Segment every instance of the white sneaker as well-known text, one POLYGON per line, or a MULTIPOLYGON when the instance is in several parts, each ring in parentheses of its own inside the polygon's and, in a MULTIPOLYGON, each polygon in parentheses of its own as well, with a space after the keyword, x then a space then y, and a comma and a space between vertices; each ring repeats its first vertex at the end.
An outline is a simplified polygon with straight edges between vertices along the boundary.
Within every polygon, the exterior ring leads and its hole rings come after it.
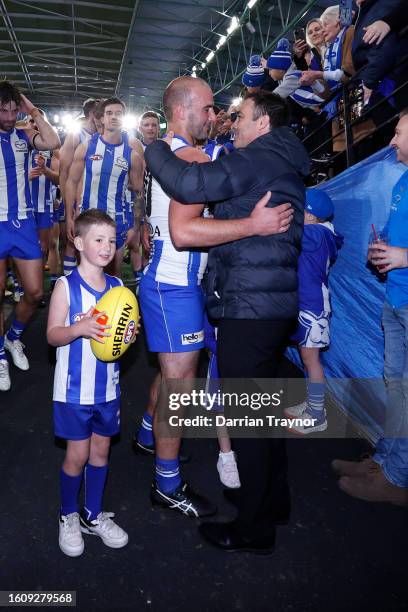
POLYGON ((23 348, 24 350, 25 346, 20 340, 9 341, 6 334, 4 342, 4 348, 10 352, 14 365, 20 369, 25 371, 29 369, 29 363, 27 358, 24 353, 23 348))
POLYGON ((9 367, 7 359, 0 359, 0 391, 7 391, 11 388, 11 383, 9 373, 9 367))
POLYGON ((307 407, 307 401, 305 401, 301 403, 284 409, 284 415, 290 418, 297 417, 301 417, 302 415, 305 411, 307 407))
POLYGON ((60 516, 59 523, 59 545, 62 552, 71 557, 79 556, 83 553, 84 547, 84 543, 81 531, 78 511, 64 516, 60 516))
POLYGON ((284 410, 284 415, 291 419, 296 419, 296 423, 292 424, 288 429, 290 432, 303 435, 306 435, 310 433, 325 431, 328 425, 325 410, 322 411, 321 419, 318 419, 309 412, 307 403, 306 401, 301 404, 288 408, 284 410))
POLYGON ((104 544, 113 548, 120 548, 125 546, 128 542, 128 534, 111 519, 115 516, 113 512, 100 512, 96 519, 88 521, 81 512, 80 518, 81 530, 84 533, 101 537, 104 544))
POLYGON ((228 453, 219 452, 219 458, 217 462, 217 469, 219 473, 221 483, 225 486, 229 488, 238 488, 241 486, 238 469, 236 461, 235 453, 231 451, 228 453))

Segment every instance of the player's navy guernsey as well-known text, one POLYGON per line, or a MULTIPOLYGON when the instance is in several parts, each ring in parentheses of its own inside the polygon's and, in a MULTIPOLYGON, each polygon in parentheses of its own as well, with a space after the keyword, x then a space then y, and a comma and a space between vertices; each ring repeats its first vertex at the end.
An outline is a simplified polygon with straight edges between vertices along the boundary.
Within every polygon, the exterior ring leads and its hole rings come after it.
POLYGON ((318 314, 331 311, 328 283, 328 276, 330 264, 335 260, 337 253, 343 242, 343 236, 335 233, 333 225, 329 222, 314 224, 305 224, 302 240, 302 250, 298 261, 299 299, 299 310, 307 310, 318 314))
POLYGON ((28 175, 29 163, 29 154, 31 147, 28 136, 24 130, 14 128, 9 132, 0 132, 0 221, 9 221, 17 219, 21 220, 31 217, 33 213, 28 175))
MULTIPOLYGON (((30 181, 30 187, 33 210, 39 213, 47 212, 52 210, 52 195, 51 190, 52 182, 43 174, 35 178, 30 181)), ((31 168, 36 168, 38 165, 35 158, 38 154, 45 158, 45 164, 48 169, 51 165, 52 151, 42 151, 32 150, 30 158, 30 164, 31 168)))
MULTIPOLYGON (((95 357, 91 349, 90 339, 78 338, 69 344, 57 348, 57 361, 55 369, 53 401, 90 405, 110 401, 120 397, 119 376, 119 362, 103 362, 95 357)), ((64 283, 69 307, 64 326, 69 326, 82 318, 85 313, 111 288, 122 284, 121 279, 105 274, 106 284, 104 291, 100 292, 96 291, 85 282, 80 275, 76 267, 68 276, 64 276, 58 279, 64 283)))
MULTIPOLYGON (((200 285, 207 263, 208 253, 197 250, 178 250, 174 248, 169 229, 169 211, 170 199, 154 178, 150 178, 147 191, 146 214, 149 223, 152 240, 152 250, 148 265, 144 271, 145 276, 152 281, 179 286, 196 286, 200 285)), ((174 135, 171 146, 173 151, 192 146, 180 136, 174 135)))
POLYGON ((95 134, 89 141, 85 159, 85 166, 83 188, 81 203, 81 211, 93 208, 97 208, 104 211, 114 219, 118 216, 123 215, 126 209, 125 193, 128 185, 128 174, 131 168, 131 157, 132 149, 129 145, 127 138, 122 138, 122 142, 116 145, 107 143, 99 134, 95 134))

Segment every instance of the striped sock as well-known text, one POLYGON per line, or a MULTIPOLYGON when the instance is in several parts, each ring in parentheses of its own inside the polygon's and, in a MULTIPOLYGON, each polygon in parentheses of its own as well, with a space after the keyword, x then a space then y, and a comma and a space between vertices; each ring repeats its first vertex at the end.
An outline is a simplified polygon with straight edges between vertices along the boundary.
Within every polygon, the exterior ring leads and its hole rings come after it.
POLYGON ((152 428, 153 418, 148 412, 145 412, 143 416, 143 420, 138 432, 138 440, 141 444, 150 446, 154 444, 154 440, 152 428))
POLYGON ((65 276, 67 275, 77 266, 77 262, 76 257, 64 256, 63 263, 63 271, 65 276))
POLYGON ((324 419, 325 415, 324 411, 325 389, 325 383, 316 382, 312 382, 308 380, 307 383, 307 410, 310 415, 314 418, 320 420, 324 419))
POLYGON ((161 459, 156 454, 156 482, 159 490, 165 493, 170 493, 175 491, 181 484, 181 480, 179 468, 179 459, 167 460, 161 459))
POLYGON ((16 340, 19 340, 26 326, 25 324, 20 322, 15 319, 14 319, 11 326, 8 331, 7 334, 7 339, 12 342, 16 340))

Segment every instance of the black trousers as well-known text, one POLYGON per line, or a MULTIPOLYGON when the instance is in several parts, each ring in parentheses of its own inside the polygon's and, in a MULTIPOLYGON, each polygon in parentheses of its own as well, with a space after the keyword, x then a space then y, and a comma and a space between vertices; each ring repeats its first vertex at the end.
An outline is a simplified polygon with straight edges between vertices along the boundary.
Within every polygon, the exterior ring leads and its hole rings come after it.
MULTIPOLYGON (((260 538, 274 535, 276 518, 290 513, 290 497, 287 476, 287 460, 285 439, 273 438, 234 438, 233 445, 238 458, 241 488, 237 497, 238 513, 235 523, 236 528, 244 535, 251 538, 260 538)), ((218 329, 218 344, 217 353, 220 378, 274 378, 282 348, 285 344, 294 322, 290 320, 270 320, 266 321, 252 320, 221 319, 218 329)))

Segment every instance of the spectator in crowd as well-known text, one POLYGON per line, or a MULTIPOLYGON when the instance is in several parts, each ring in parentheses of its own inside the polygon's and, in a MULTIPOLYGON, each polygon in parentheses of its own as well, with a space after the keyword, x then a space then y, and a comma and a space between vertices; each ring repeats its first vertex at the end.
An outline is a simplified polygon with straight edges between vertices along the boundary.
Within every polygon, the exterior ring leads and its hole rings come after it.
POLYGON ((325 52, 325 44, 322 23, 320 19, 316 18, 309 21, 306 26, 306 41, 301 38, 295 40, 293 47, 293 57, 297 70, 307 71, 310 67, 311 70, 323 70, 323 60, 325 52))
POLYGON ((306 85, 313 85, 318 92, 322 94, 329 95, 331 90, 337 87, 340 82, 346 82, 355 72, 352 57, 352 44, 354 33, 354 26, 342 27, 339 18, 339 6, 335 5, 327 8, 321 16, 323 28, 324 41, 327 46, 324 58, 323 66, 323 70, 309 70, 304 72, 301 78, 301 84, 306 85))
MULTIPOLYGON (((403 9, 403 2, 399 0, 389 0, 385 2, 378 0, 356 0, 359 7, 359 14, 355 29, 352 53, 354 66, 359 72, 364 86, 365 102, 373 106, 379 103, 382 98, 389 96, 394 89, 406 81, 406 63, 400 62, 408 54, 408 36, 399 36, 399 32, 408 24, 407 11, 403 9)), ((408 104, 407 89, 400 91, 386 104, 382 104, 380 108, 373 113, 373 118, 376 124, 380 125, 392 115, 395 103, 400 110, 408 104)))
POLYGON ((265 80, 264 68, 262 64, 262 59, 260 55, 252 55, 249 64, 246 69, 243 75, 242 80, 242 84, 245 86, 248 93, 254 93, 260 90, 265 80))
MULTIPOLYGON (((385 342, 385 352, 384 375, 387 385, 387 423, 385 433, 386 437, 381 438, 377 444, 374 455, 359 462, 335 460, 332 465, 337 474, 341 476, 339 483, 340 488, 350 495, 367 501, 392 503, 396 505, 408 506, 408 403, 406 383, 408 376, 408 349, 406 340, 408 331, 408 235, 406 220, 408 205, 408 168, 393 189, 389 220, 387 224, 389 244, 376 244, 374 249, 369 249, 369 261, 374 265, 381 268, 381 272, 388 273, 382 320, 385 342)), ((408 167, 408 107, 401 115, 391 145, 396 149, 398 160, 408 167)))

